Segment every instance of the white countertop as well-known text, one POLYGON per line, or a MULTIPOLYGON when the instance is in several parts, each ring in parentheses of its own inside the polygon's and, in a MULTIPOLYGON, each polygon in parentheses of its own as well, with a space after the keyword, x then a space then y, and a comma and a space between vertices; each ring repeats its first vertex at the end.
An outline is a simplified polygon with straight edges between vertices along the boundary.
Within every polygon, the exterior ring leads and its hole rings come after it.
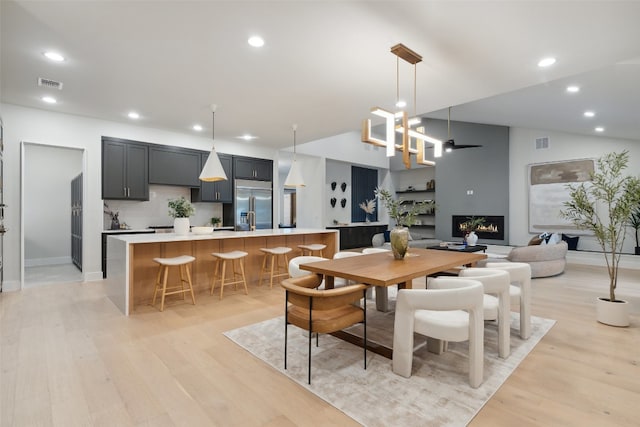
POLYGON ((133 233, 155 233, 155 230, 154 230, 146 228, 144 229, 115 229, 103 230, 102 233, 108 234, 112 234, 133 233))
POLYGON ((343 223, 327 225, 328 228, 337 228, 352 227, 373 226, 386 226, 389 224, 385 222, 357 222, 355 223, 343 223))
POLYGON ((198 234, 190 233, 187 235, 177 235, 174 233, 134 234, 127 234, 111 236, 110 237, 130 243, 155 243, 179 241, 204 240, 217 239, 242 238, 293 235, 297 235, 327 233, 337 233, 339 230, 315 229, 286 228, 282 229, 266 229, 251 231, 217 231, 207 234, 198 234))

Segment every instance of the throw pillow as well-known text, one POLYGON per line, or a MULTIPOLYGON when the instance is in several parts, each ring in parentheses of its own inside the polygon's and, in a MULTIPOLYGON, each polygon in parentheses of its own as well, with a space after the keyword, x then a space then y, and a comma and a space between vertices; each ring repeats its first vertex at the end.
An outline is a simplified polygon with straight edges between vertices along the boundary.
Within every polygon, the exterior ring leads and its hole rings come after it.
POLYGON ((569 251, 570 250, 577 250, 578 240, 579 240, 579 236, 571 236, 564 234, 562 234, 562 240, 566 241, 568 246, 569 251))
POLYGON ((384 241, 386 242, 390 242, 390 230, 386 230, 385 232, 384 230, 384 241))
POLYGON ((540 237, 536 236, 529 241, 528 246, 539 245, 541 244, 542 240, 540 237))
POLYGON ((547 241, 548 246, 549 245, 553 245, 561 242, 562 240, 561 236, 557 233, 553 233, 547 241))

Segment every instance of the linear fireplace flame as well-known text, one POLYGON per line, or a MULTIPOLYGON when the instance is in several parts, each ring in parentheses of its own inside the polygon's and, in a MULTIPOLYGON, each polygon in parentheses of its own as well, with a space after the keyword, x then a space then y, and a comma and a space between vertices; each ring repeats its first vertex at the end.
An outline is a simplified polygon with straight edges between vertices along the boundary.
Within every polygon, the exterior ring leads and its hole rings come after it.
MULTIPOLYGON (((484 216, 480 215, 480 217, 484 217, 485 221, 483 225, 479 226, 476 233, 480 239, 499 240, 504 240, 504 216, 484 216)), ((452 218, 452 237, 464 237, 465 233, 465 229, 464 225, 473 215, 454 215, 452 218)), ((477 218, 479 215, 475 215, 477 218)))

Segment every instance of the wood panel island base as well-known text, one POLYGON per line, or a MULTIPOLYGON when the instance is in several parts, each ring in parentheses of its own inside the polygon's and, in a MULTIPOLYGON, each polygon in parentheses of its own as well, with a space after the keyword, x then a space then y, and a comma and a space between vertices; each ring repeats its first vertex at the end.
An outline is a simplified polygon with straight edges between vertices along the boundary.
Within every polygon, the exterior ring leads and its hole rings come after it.
MULTIPOLYGON (((211 252, 245 251, 249 254, 245 261, 245 271, 250 293, 252 286, 258 286, 263 254, 259 248, 283 246, 293 248, 289 258, 300 255, 298 245, 303 244, 321 243, 327 245, 323 255, 330 259, 339 249, 339 233, 335 230, 309 229, 270 229, 242 232, 220 231, 207 235, 197 235, 179 236, 171 233, 111 236, 107 239, 108 271, 106 282, 109 296, 116 306, 126 315, 135 313, 137 307, 150 304, 153 294, 158 266, 152 259, 160 256, 164 258, 185 255, 192 255, 196 260, 192 265, 192 278, 194 289, 200 298, 209 296, 210 283, 214 267, 214 259, 211 252)), ((171 271, 169 275, 169 283, 176 283, 179 279, 177 272, 171 271)))

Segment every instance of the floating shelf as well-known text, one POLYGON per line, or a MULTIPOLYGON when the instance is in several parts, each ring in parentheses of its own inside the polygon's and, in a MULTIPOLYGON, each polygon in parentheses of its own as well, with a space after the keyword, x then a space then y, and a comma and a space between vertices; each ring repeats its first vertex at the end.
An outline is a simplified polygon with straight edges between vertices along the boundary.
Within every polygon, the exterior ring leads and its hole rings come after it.
POLYGON ((397 194, 416 193, 423 192, 427 192, 431 193, 435 192, 435 189, 428 189, 430 190, 424 189, 418 189, 416 190, 400 190, 396 191, 397 194))

